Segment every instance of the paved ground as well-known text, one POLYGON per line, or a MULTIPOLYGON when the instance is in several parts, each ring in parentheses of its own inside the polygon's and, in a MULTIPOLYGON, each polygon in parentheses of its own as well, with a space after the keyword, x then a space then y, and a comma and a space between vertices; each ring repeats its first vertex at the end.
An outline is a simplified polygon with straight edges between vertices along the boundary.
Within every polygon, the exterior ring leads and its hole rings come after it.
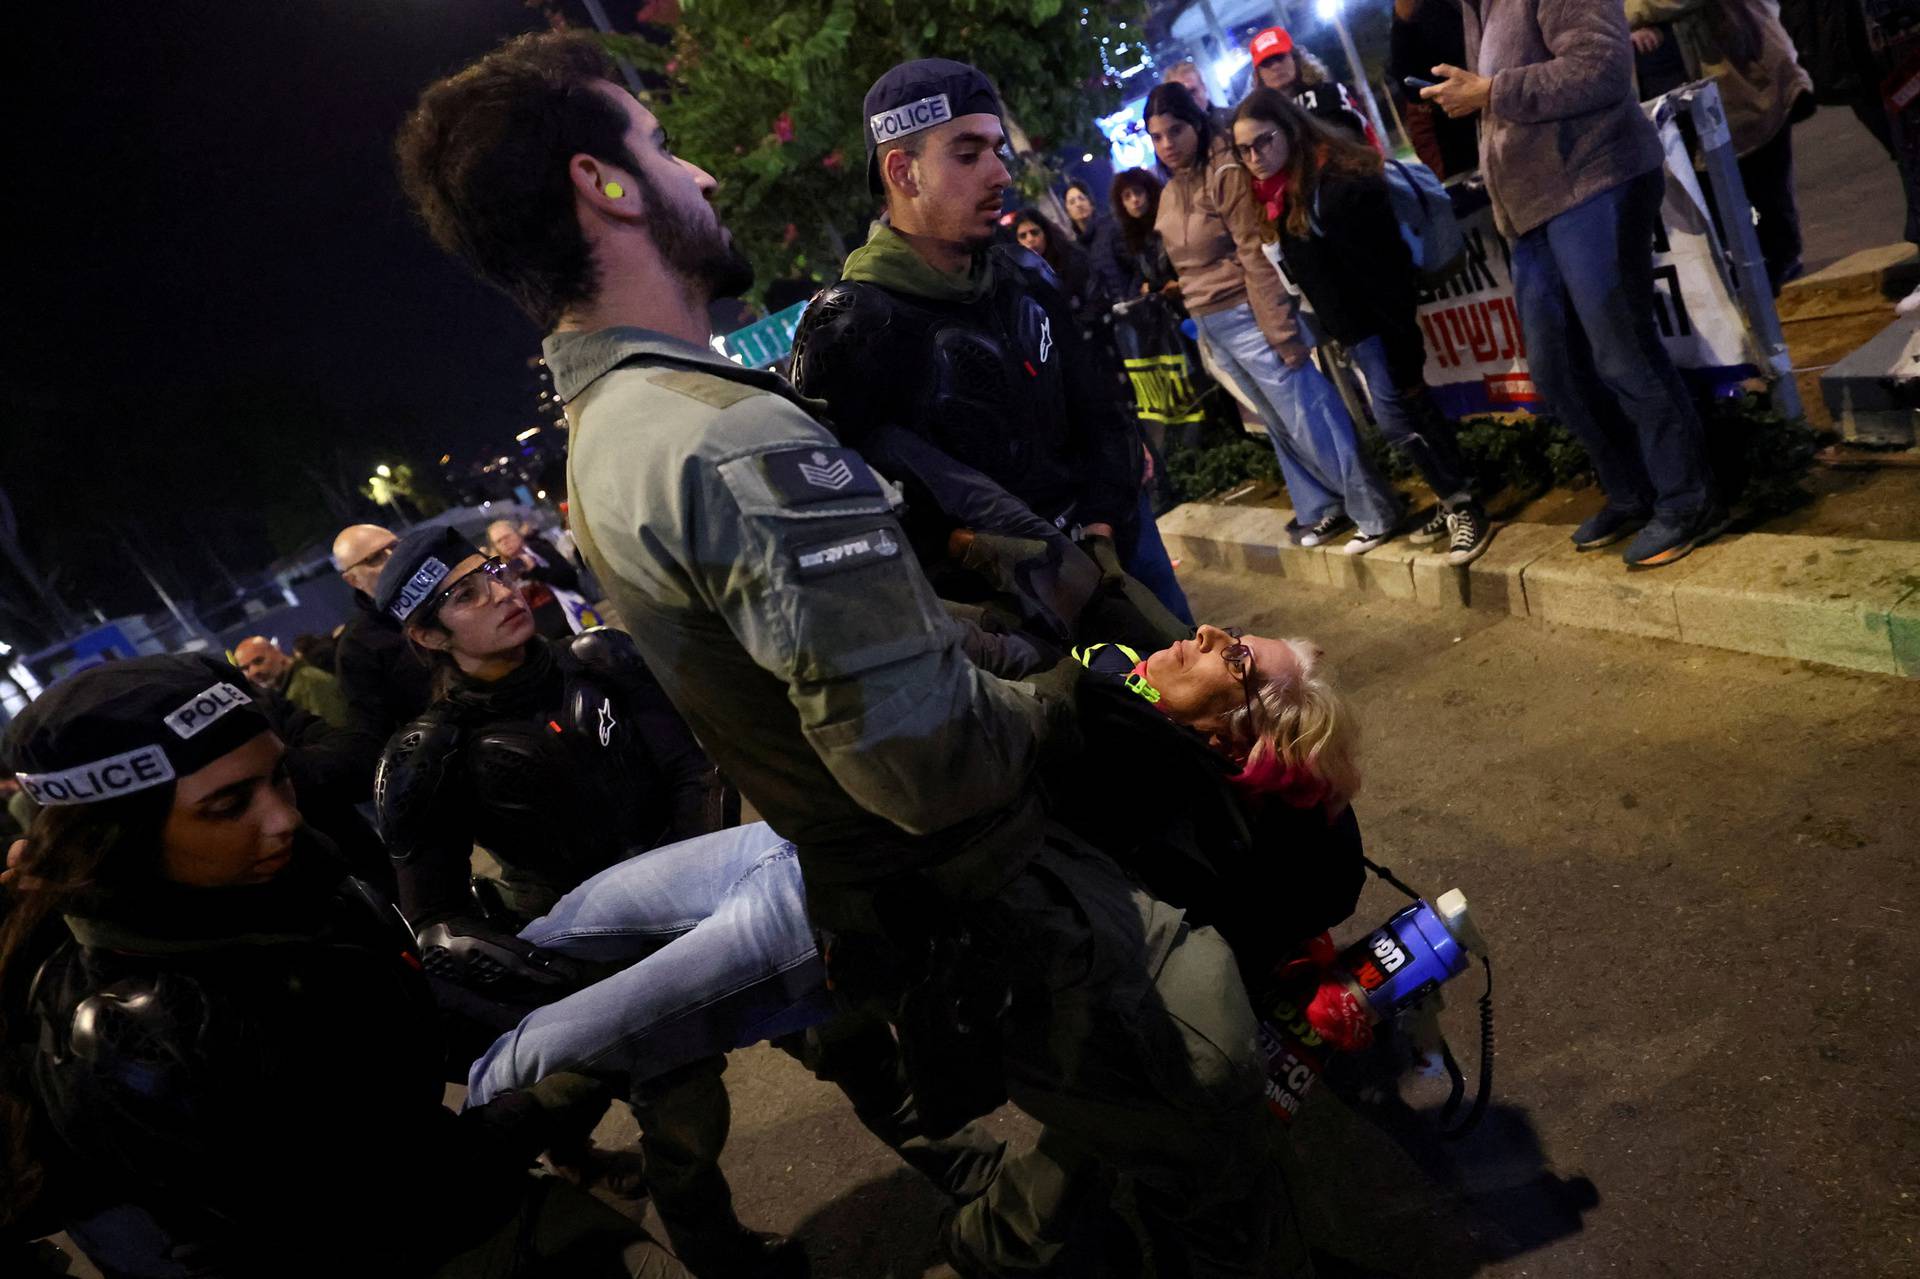
MULTIPOLYGON (((1466 890, 1497 951, 1499 1103, 1482 1131, 1422 1170, 1375 1128, 1321 1095, 1301 1126, 1323 1208, 1313 1219, 1340 1249, 1411 1276, 1776 1275, 1913 1276, 1920 1243, 1920 1065, 1911 1000, 1920 980, 1916 944, 1920 684, 1500 619, 1454 616, 1240 576, 1190 577, 1200 614, 1272 634, 1309 634, 1335 656, 1368 728, 1368 783, 1358 806, 1373 854, 1430 892, 1466 890)), ((727 1159, 744 1217, 809 1239, 819 1275, 874 1279, 922 1274, 939 1202, 859 1128, 837 1096, 763 1048, 737 1055, 729 1075, 737 1122, 727 1159)), ((1475 1050, 1470 998, 1446 1015, 1470 1070, 1475 1050)), ((1397 908, 1390 889, 1370 887, 1352 932, 1397 908)), ((1009 1111, 994 1121, 1019 1139, 1030 1129, 1009 1111)))
POLYGON ((1794 130, 1795 174, 1804 243, 1803 261, 1812 272, 1859 250, 1900 241, 1904 232, 1904 200, 1896 168, 1887 154, 1846 108, 1824 107, 1794 130))

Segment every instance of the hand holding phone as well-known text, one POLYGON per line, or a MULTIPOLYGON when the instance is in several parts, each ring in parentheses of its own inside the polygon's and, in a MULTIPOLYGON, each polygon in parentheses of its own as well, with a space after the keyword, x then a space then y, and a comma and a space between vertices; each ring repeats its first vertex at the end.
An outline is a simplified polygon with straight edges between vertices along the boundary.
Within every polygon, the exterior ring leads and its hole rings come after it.
POLYGON ((1435 86, 1439 81, 1413 76, 1405 76, 1402 82, 1408 93, 1416 97, 1420 95, 1421 91, 1435 86))

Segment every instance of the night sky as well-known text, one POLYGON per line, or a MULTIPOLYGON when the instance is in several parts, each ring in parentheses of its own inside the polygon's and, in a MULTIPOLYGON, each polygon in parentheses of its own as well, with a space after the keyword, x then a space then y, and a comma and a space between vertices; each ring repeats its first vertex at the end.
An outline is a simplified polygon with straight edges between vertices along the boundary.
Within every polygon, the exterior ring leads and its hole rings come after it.
MULTIPOLYGON (((170 588, 192 594, 217 580, 209 548, 242 574, 336 525, 313 474, 344 487, 382 461, 412 461, 430 471, 442 451, 477 456, 533 422, 533 326, 431 245, 403 205, 390 158, 394 130, 424 84, 537 21, 517 0, 190 0, 181 3, 38 5, 12 23, 9 203, 13 208, 0 421, 0 482, 15 502, 28 551, 77 607, 155 607, 123 556, 131 540, 170 588)), ((19 621, 0 611, 0 638, 21 637, 19 621)), ((18 582, 0 565, 0 593, 18 601, 18 582)))

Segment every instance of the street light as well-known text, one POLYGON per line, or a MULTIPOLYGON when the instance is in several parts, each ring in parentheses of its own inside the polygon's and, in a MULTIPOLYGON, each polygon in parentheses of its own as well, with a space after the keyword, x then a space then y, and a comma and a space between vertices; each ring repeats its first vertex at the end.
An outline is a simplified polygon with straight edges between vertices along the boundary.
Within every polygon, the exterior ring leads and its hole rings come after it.
POLYGON ((390 467, 386 464, 379 464, 376 468, 376 475, 382 479, 390 479, 392 474, 390 467))

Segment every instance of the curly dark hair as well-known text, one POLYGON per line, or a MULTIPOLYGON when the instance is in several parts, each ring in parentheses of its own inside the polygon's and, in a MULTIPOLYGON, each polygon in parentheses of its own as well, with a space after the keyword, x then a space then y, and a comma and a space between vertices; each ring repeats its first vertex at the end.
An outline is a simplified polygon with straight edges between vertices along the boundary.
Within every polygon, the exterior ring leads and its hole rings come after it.
POLYGON ((1147 169, 1132 168, 1115 175, 1110 190, 1110 200, 1115 223, 1121 230, 1128 252, 1136 256, 1145 252, 1149 237, 1154 233, 1162 186, 1160 180, 1147 169), (1145 192, 1147 204, 1144 214, 1137 219, 1129 215, 1125 209, 1124 196, 1130 189, 1145 192))
POLYGON ((624 141, 630 121, 606 91, 622 92, 611 58, 598 43, 580 34, 537 33, 516 37, 457 74, 429 86, 400 129, 395 145, 401 184, 436 244, 466 261, 479 276, 511 297, 547 333, 570 307, 593 299, 598 279, 589 246, 577 222, 568 167, 572 156, 583 153, 637 175, 642 171, 624 141))

